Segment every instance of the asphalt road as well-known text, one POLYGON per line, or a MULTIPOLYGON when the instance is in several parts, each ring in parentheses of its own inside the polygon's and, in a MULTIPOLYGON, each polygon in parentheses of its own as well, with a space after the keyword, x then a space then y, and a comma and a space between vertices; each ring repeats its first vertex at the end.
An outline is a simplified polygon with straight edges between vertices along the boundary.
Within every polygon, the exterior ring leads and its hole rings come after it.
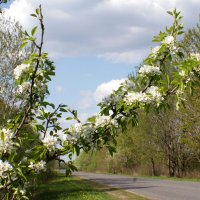
POLYGON ((200 200, 200 183, 198 182, 173 181, 166 180, 162 180, 143 178, 138 178, 116 175, 97 174, 93 173, 77 172, 74 175, 84 179, 87 179, 93 181, 113 187, 115 187, 123 189, 127 191, 135 193, 139 195, 144 196, 150 199, 155 200, 200 200))

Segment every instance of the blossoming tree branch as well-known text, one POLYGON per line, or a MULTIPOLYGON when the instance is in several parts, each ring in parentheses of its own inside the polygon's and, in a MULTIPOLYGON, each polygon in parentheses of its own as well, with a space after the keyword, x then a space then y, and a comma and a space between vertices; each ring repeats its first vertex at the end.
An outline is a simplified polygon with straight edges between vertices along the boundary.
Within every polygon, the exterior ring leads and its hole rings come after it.
MULTIPOLYGON (((116 139, 117 135, 125 130, 130 123, 134 126, 138 124, 138 110, 144 109, 147 113, 149 109, 159 110, 168 108, 166 101, 169 95, 174 95, 177 99, 177 109, 184 100, 184 94, 188 91, 195 91, 195 87, 199 87, 200 69, 200 55, 195 52, 190 55, 186 54, 184 48, 178 40, 178 36, 184 33, 180 13, 175 10, 167 13, 173 16, 174 20, 173 25, 157 35, 153 41, 160 44, 152 49, 148 57, 144 60, 139 69, 137 75, 131 76, 124 81, 119 88, 106 98, 99 104, 101 111, 97 116, 93 116, 83 123, 78 119, 77 112, 64 105, 57 106, 44 100, 49 93, 48 88, 48 83, 55 74, 55 68, 52 61, 49 60, 48 54, 43 52, 43 47, 45 27, 44 26, 41 6, 31 15, 40 21, 41 36, 39 42, 36 36, 38 27, 34 27, 30 33, 25 31, 22 48, 29 44, 33 50, 28 59, 23 63, 17 66, 14 71, 16 102, 16 111, 13 116, 0 130, 0 199, 6 200, 13 199, 29 199, 31 195, 29 190, 35 177, 46 170, 47 163, 53 160, 64 162, 59 156, 66 155, 71 159, 73 154, 79 154, 80 150, 88 151, 92 148, 96 148, 107 147, 111 154, 115 151, 116 139), (63 129, 60 124, 60 119, 64 116, 70 114, 66 119, 76 121, 70 128, 63 129), (65 139, 60 138, 60 134, 65 135, 65 139)), ((66 163, 66 168, 71 171, 76 169, 70 161, 66 163)))

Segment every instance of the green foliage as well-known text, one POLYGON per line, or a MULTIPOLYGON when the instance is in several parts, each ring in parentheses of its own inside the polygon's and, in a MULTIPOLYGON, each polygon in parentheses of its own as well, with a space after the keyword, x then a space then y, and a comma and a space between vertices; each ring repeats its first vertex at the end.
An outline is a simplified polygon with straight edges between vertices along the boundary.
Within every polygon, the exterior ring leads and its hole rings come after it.
MULTIPOLYGON (((182 103, 178 102, 179 111, 174 107, 176 100, 174 97, 170 97, 162 109, 146 108, 148 110, 148 114, 146 114, 141 110, 137 116, 139 122, 138 126, 133 128, 129 125, 127 130, 127 121, 125 121, 126 125, 125 124, 124 134, 120 134, 117 139, 117 145, 116 152, 112 158, 106 151, 94 152, 95 157, 88 154, 82 153, 80 157, 77 158, 77 166, 79 166, 81 170, 90 171, 99 171, 115 173, 124 173, 146 175, 164 175, 181 177, 186 176, 199 176, 200 162, 199 129, 200 124, 199 121, 199 107, 200 103, 199 96, 199 79, 195 79, 187 89, 185 84, 181 82, 181 90, 186 90, 182 103), (105 164, 106 168, 103 171, 99 165, 91 165, 100 159, 106 157, 107 157, 105 164)), ((187 31, 183 40, 180 44, 185 50, 188 56, 192 53, 200 53, 199 43, 200 37, 199 23, 195 27, 187 31)), ((165 79, 167 88, 171 83, 173 81, 176 85, 180 84, 180 75, 175 75, 174 71, 172 75, 173 67, 168 61, 167 73, 165 79)), ((188 61, 184 61, 179 65, 180 69, 185 71, 186 76, 189 75, 196 62, 190 58, 188 61)), ((160 34, 154 38, 155 43, 163 40, 166 36, 166 32, 160 32, 160 34)), ((109 112, 113 105, 111 103, 109 107, 104 104, 100 104, 102 107, 102 112, 109 112)), ((117 106, 121 109, 122 105, 126 112, 126 110, 121 101, 117 106)), ((144 77, 142 81, 144 83, 148 81, 148 77, 144 77)), ((160 81, 160 77, 154 77, 154 80, 160 81)), ((169 33, 173 29, 171 28, 165 30, 169 33)), ((165 47, 161 47, 161 51, 165 51, 165 47)), ((132 80, 136 81, 133 75, 132 80)), ((147 58, 148 63, 151 59, 147 58)), ((169 14, 174 15, 171 11, 169 14)), ((163 59, 163 55, 159 58, 163 59)), ((138 82, 136 87, 139 87, 138 82)))
MULTIPOLYGON (((175 10, 168 13, 174 17, 173 25, 161 32, 155 37, 155 41, 160 43, 160 46, 152 51, 144 61, 137 75, 129 77, 110 97, 99 104, 101 110, 99 114, 91 118, 83 125, 78 118, 77 110, 72 110, 65 105, 61 104, 57 106, 44 100, 49 95, 48 84, 51 79, 55 74, 55 67, 53 62, 48 58, 48 54, 43 52, 44 32, 43 16, 41 6, 31 15, 39 21, 41 32, 41 41, 36 40, 37 27, 34 27, 30 33, 24 30, 22 43, 20 44, 21 48, 27 47, 31 47, 30 53, 22 64, 20 63, 15 67, 13 76, 15 80, 15 113, 2 125, 1 129, 0 148, 0 197, 2 200, 19 199, 28 199, 30 196, 30 187, 45 170, 47 165, 53 161, 64 162, 66 169, 66 174, 70 175, 76 168, 71 160, 74 154, 79 155, 81 151, 88 152, 92 150, 98 150, 105 147, 112 156, 115 152, 116 138, 128 129, 127 138, 121 138, 118 148, 122 155, 115 153, 120 169, 128 168, 132 166, 137 166, 143 162, 151 161, 152 171, 155 176, 156 172, 156 161, 161 158, 162 153, 167 156, 169 161, 168 166, 170 175, 181 175, 186 171, 186 158, 190 152, 186 151, 184 147, 190 145, 183 142, 187 140, 183 132, 182 125, 184 121, 179 115, 175 115, 173 111, 164 112, 169 108, 169 104, 176 104, 178 108, 182 108, 181 106, 188 94, 188 90, 192 94, 199 86, 199 72, 200 58, 199 54, 187 55, 184 51, 183 44, 176 38, 182 33, 181 14, 175 10), (77 121, 69 128, 63 129, 61 126, 61 120, 63 119, 77 121), (126 148, 125 142, 134 143, 133 148, 126 148), (130 127, 138 125, 140 120, 143 124, 133 131, 130 127), (66 162, 59 157, 67 155, 70 161, 66 162), (160 130, 160 126, 164 121, 163 130, 160 130), (137 151, 143 146, 143 152, 137 151), (64 137, 64 139, 60 138, 60 132, 64 137), (149 113, 150 118, 147 117, 145 113, 149 113), (133 133, 133 136, 129 135, 129 131, 133 133), (134 159, 131 152, 135 152, 134 159), (164 120, 159 120, 164 116, 164 120), (153 125, 156 120, 157 124, 153 125), (165 116, 167 112, 167 119, 165 116)), ((188 124, 185 123, 185 130, 188 124)))

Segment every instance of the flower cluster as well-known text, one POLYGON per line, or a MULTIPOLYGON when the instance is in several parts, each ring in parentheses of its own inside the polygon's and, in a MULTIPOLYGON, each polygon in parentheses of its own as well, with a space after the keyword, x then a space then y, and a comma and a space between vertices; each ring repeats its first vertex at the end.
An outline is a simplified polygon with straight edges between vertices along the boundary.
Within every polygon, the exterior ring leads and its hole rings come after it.
POLYGON ((171 35, 166 36, 165 38, 162 42, 162 43, 167 45, 172 53, 175 54, 177 51, 178 50, 176 46, 175 45, 175 38, 171 35))
POLYGON ((186 74, 184 70, 181 70, 179 73, 180 76, 184 77, 186 74))
POLYGON ((117 121, 110 116, 101 115, 97 115, 96 118, 95 126, 98 128, 100 127, 104 128, 103 127, 111 125, 115 127, 118 127, 118 125, 117 121))
POLYGON ((198 53, 192 53, 190 54, 191 58, 196 59, 198 61, 200 61, 200 54, 198 53))
POLYGON ((31 86, 30 82, 26 81, 27 82, 24 82, 20 85, 18 87, 17 92, 21 94, 29 91, 31 86))
POLYGON ((128 92, 126 96, 125 94, 124 101, 129 105, 130 105, 137 102, 142 102, 140 103, 145 102, 146 96, 145 98, 145 93, 139 92, 129 92, 129 94, 128 92))
POLYGON ((93 135, 95 132, 95 127, 90 123, 89 123, 84 126, 82 126, 82 136, 85 142, 91 145, 93 142, 93 135))
POLYGON ((110 104, 116 104, 123 99, 122 98, 120 95, 116 95, 112 94, 112 95, 105 97, 102 101, 102 103, 107 105, 110 104))
POLYGON ((167 36, 166 36, 164 40, 161 42, 164 44, 170 45, 174 45, 175 40, 173 36, 171 35, 167 36))
POLYGON ((10 153, 10 152, 13 148, 13 144, 14 144, 12 140, 14 136, 14 134, 11 130, 3 128, 1 131, 0 146, 0 152, 6 153, 10 153))
POLYGON ((24 64, 20 64, 22 65, 18 65, 14 70, 14 77, 16 80, 20 78, 22 74, 28 70, 30 66, 31 65, 24 64))
POLYGON ((152 48, 151 52, 152 50, 152 54, 154 54, 154 56, 157 56, 161 47, 159 46, 155 46, 157 47, 152 48))
POLYGON ((30 165, 28 167, 33 170, 37 173, 42 172, 40 171, 45 171, 46 169, 46 162, 42 160, 41 161, 36 163, 30 162, 30 165))
POLYGON ((74 124, 69 128, 69 132, 74 133, 78 133, 82 132, 82 124, 80 123, 76 123, 74 124))
POLYGON ((13 168, 8 161, 2 161, 0 158, 0 178, 3 178, 4 179, 8 177, 8 173, 14 170, 13 169, 13 168))
POLYGON ((72 125, 71 126, 68 131, 69 131, 70 134, 68 134, 66 139, 74 143, 75 143, 80 139, 82 131, 83 131, 83 127, 81 123, 76 123, 72 125))
POLYGON ((155 102, 159 103, 160 102, 164 99, 160 92, 159 93, 159 88, 155 86, 153 86, 149 87, 146 91, 147 92, 130 92, 126 94, 128 95, 125 95, 124 101, 128 104, 126 105, 130 105, 138 102, 139 103, 148 103, 155 102))
POLYGON ((47 135, 42 141, 44 145, 45 146, 46 146, 49 151, 55 151, 56 145, 58 141, 57 137, 55 136, 47 135))
POLYGON ((159 88, 156 86, 152 86, 148 88, 146 92, 148 96, 149 93, 150 97, 149 95, 150 101, 158 102, 156 103, 158 103, 164 100, 163 96, 162 95, 159 91, 159 88))
POLYGON ((121 84, 123 89, 126 91, 128 90, 132 90, 135 89, 136 85, 135 84, 132 80, 128 79, 126 80, 121 84))
POLYGON ((47 85, 44 83, 37 81, 38 82, 34 84, 34 87, 38 89, 36 90, 40 93, 45 93, 47 90, 47 85))
POLYGON ((161 74, 160 68, 156 66, 146 65, 145 65, 141 67, 138 72, 140 74, 138 75, 144 76, 148 76, 148 75, 152 76, 161 74))

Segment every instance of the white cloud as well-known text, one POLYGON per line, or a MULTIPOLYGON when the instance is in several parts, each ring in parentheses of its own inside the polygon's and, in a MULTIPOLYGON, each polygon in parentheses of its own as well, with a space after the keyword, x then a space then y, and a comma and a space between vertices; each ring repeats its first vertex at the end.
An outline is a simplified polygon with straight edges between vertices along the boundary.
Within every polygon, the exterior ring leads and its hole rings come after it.
POLYGON ((104 98, 110 95, 113 91, 118 89, 120 85, 125 79, 121 79, 119 80, 112 80, 108 82, 100 84, 101 85, 97 86, 96 90, 94 91, 87 90, 83 91, 80 92, 81 98, 80 102, 77 104, 79 104, 78 107, 83 110, 94 107, 96 107, 96 104, 100 102, 104 98))
POLYGON ((46 48, 50 55, 56 57, 84 55, 98 55, 116 62, 127 62, 135 65, 144 55, 144 54, 151 45, 152 36, 158 33, 160 29, 170 24, 172 20, 166 13, 167 10, 174 8, 181 10, 185 18, 186 26, 192 26, 198 21, 198 17, 200 4, 200 0, 169 0, 165 1, 155 0, 125 0, 83 0, 70 0, 66 1, 62 0, 57 0, 56 2, 47 0, 14 0, 7 12, 16 17, 24 26, 29 29, 34 26, 34 21, 29 16, 41 2, 44 12, 44 18, 46 29, 46 48))
POLYGON ((120 85, 125 79, 121 79, 119 80, 112 80, 106 83, 103 83, 97 87, 94 93, 94 98, 97 103, 100 103, 98 102, 102 101, 102 99, 108 96, 114 91, 118 89, 120 85))
POLYGON ((149 51, 148 47, 147 49, 138 49, 133 51, 121 52, 106 53, 98 56, 101 57, 102 57, 108 60, 110 60, 115 63, 117 63, 121 62, 130 64, 134 63, 138 63, 142 61, 147 54, 148 56, 149 51))

